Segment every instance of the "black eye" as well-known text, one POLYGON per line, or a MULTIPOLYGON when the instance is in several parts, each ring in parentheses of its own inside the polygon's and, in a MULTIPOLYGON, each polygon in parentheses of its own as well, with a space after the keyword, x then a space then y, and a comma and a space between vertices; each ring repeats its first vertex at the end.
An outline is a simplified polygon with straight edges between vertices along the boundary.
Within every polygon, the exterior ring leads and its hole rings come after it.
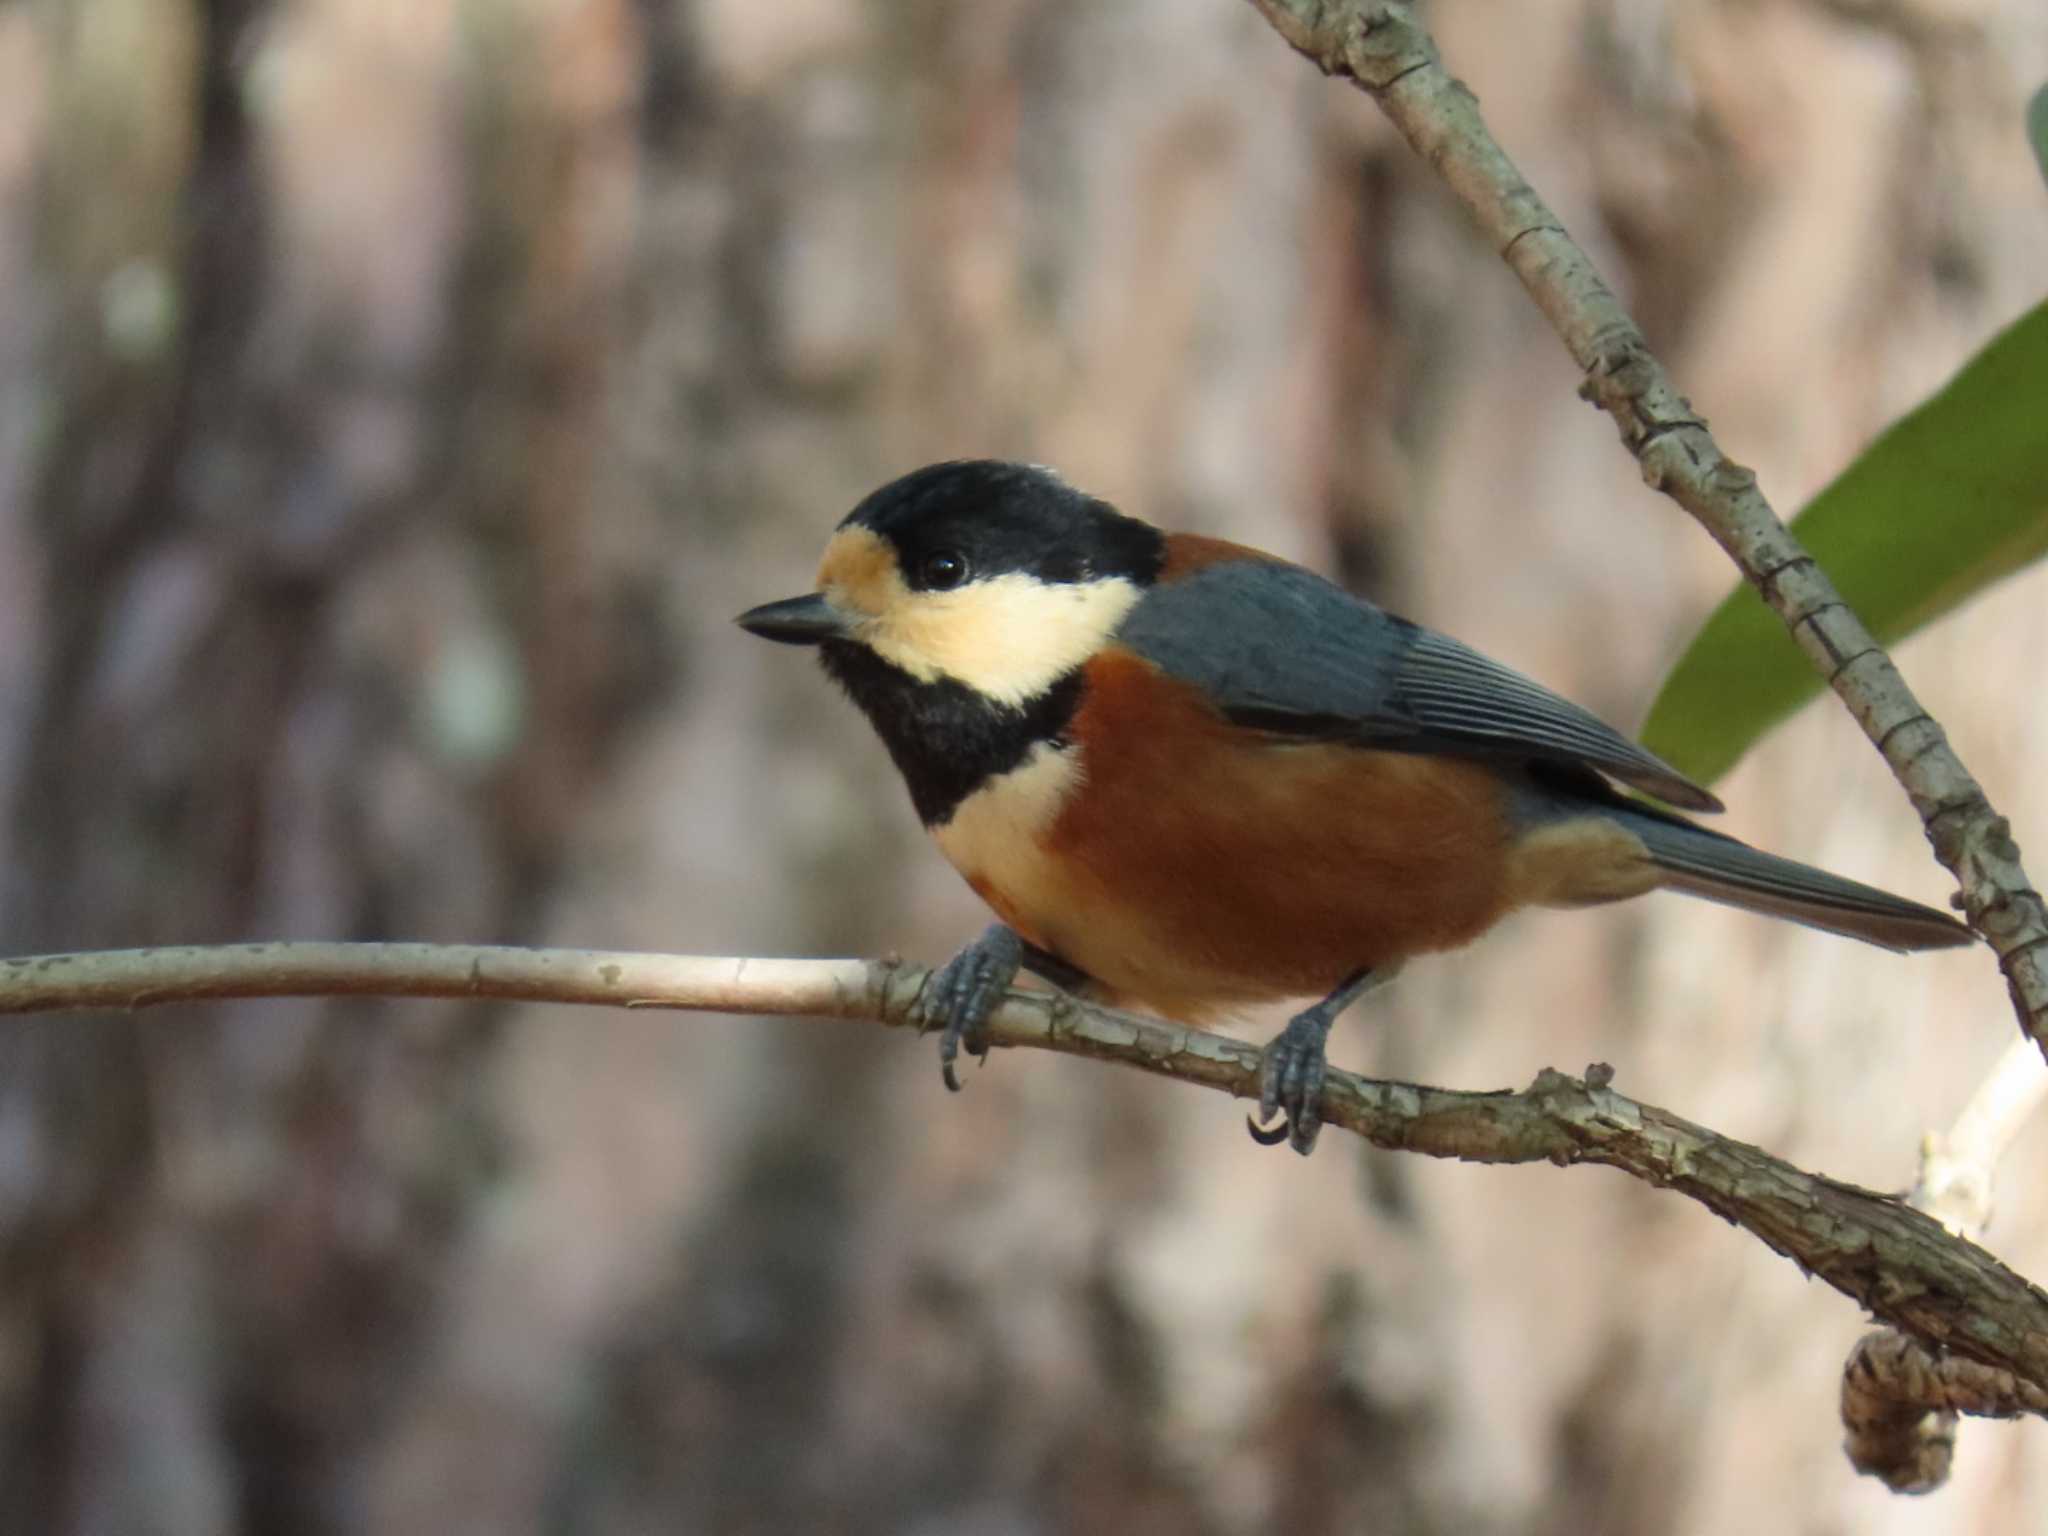
POLYGON ((956 588, 968 578, 968 565, 964 556, 952 550, 941 550, 922 557, 917 572, 919 587, 925 590, 942 591, 956 588))

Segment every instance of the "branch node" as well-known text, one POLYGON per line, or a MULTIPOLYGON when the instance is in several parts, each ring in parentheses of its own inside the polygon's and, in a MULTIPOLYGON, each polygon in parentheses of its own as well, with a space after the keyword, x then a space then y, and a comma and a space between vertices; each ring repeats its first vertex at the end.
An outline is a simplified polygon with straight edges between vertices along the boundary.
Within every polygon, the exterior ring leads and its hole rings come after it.
POLYGON ((1397 2, 1350 7, 1355 13, 1349 33, 1332 51, 1340 54, 1347 73, 1377 99, 1412 76, 1438 65, 1440 60, 1433 38, 1414 18, 1409 6, 1397 2))
POLYGON ((1954 1355, 1931 1351, 1918 1340, 1890 1329, 1861 1338, 1845 1363, 1840 1403, 1846 1431, 1845 1452, 1858 1471, 1878 1477, 1897 1493, 1925 1493, 1945 1483, 1952 1463, 1958 1415, 2005 1418, 2048 1411, 2048 1393, 2007 1371, 1954 1355))

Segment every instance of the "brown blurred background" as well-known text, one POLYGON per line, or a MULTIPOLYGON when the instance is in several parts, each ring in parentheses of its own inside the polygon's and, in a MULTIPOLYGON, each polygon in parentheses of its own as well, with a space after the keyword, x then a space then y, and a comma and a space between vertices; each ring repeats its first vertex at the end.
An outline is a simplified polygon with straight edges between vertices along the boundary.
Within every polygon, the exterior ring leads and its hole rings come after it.
MULTIPOLYGON (((1699 532, 1644 488, 1533 310, 1363 98, 1316 75, 1235 0, 0 0, 0 952, 283 936, 546 942, 735 953, 944 955, 983 918, 916 829, 879 747, 803 658, 746 639, 729 616, 802 587, 830 523, 878 481, 936 456, 1029 456, 1155 520, 1243 537, 1326 568, 1631 724, 1730 572, 1699 532)), ((1251 1145, 1237 1104, 1090 1064, 1011 1054, 945 1096, 928 1043, 857 1026, 461 1007, 299 1002, 9 1022, 0 1032, 0 1531, 70 1533, 794 1532, 2000 1532, 2038 1529, 2048 1432, 1968 1425, 1952 1489, 1907 1502, 1851 1475, 1833 1399, 1856 1311, 1697 1208, 1599 1172, 1430 1165, 1329 1139, 1310 1163, 1251 1145)), ((2043 289, 2048 207, 2018 120, 2048 61, 2041 0, 1442 0, 1433 20, 1507 143, 1616 280, 1727 445, 1789 509, 2043 289)), ((1611 913, 1526 917, 1471 954, 1419 967, 1338 1033, 1340 1065, 1468 1087, 1610 1060, 1624 1089, 1843 1177, 1896 1188, 2013 1029, 1984 956, 1905 959, 1663 897, 1611 913)), ((2036 857, 2048 862, 2048 617, 2035 575, 1909 647, 1902 660, 2036 857)), ((1821 706, 1779 734, 1724 786, 1737 833, 1936 902, 1947 894, 1908 810, 1844 715, 1821 706)), ((2048 1277, 2038 1133, 2008 1164, 1992 1246, 2048 1277)))

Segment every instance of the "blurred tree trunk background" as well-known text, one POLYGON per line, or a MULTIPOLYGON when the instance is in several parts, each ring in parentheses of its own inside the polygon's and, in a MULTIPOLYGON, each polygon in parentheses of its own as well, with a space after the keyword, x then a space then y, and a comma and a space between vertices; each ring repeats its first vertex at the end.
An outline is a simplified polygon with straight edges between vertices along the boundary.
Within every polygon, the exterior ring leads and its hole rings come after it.
MULTIPOLYGON (((981 920, 915 826, 882 753, 804 660, 739 636, 732 612, 803 588, 825 531, 872 484, 935 456, 1028 456, 1157 520, 1261 542, 1458 633, 1629 725, 1729 571, 1691 526, 1642 487, 1536 314, 1361 97, 1318 79, 1237 0, 695 0, 13 0, 0 6, 0 952, 298 936, 552 942, 732 953, 945 953, 981 920)), ((2006 1532, 2048 1494, 2040 1427, 1969 1426, 1952 1490, 1908 1505, 1853 1477, 1836 1449, 1835 1376, 1860 1319, 1703 1212, 1596 1173, 1440 1167, 1326 1142, 1308 1165, 1251 1146, 1234 1105, 1074 1061, 1006 1057, 946 1097, 928 1046, 853 1027, 333 1000, 9 1022, 0 1032, 0 1530, 51 1533, 1031 1531, 2006 1532)), ((1432 19, 1508 145, 1613 274, 1728 445, 1791 507, 2041 290, 2048 211, 2018 120, 2048 61, 2039 0, 1441 0, 1432 19)), ((1474 954, 1420 967, 1337 1036, 1343 1065, 1472 1087, 1611 1060, 1625 1089, 1844 1177, 1895 1188, 2013 1027, 1983 955, 1905 960, 1674 900, 1522 920, 1474 954)), ((1730 779, 1731 831, 1938 902, 1944 883, 1877 760, 1832 706, 1809 710, 1730 779)), ((2048 584, 2027 578, 1907 649, 1903 662, 2031 846, 2048 838, 2041 689, 1978 658, 2048 650, 2048 584)), ((1991 1244, 2048 1274, 2038 1134, 2011 1161, 1991 1244)))

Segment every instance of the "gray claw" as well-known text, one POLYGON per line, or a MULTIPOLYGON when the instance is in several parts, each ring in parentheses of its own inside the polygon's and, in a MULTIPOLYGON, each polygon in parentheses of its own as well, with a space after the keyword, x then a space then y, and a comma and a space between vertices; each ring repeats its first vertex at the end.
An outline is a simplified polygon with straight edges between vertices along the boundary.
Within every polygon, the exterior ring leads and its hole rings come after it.
POLYGON ((1330 1021, 1316 1008, 1296 1016, 1265 1048, 1261 1059, 1259 1120, 1268 1124, 1251 1123, 1251 1135, 1263 1145, 1277 1145, 1283 1138, 1297 1153, 1306 1156, 1312 1151, 1320 1128, 1320 1100, 1326 1074, 1325 1044, 1330 1021), (1280 1116, 1280 1124, 1269 1124, 1280 1116))
POLYGON ((970 1054, 985 1061, 989 1048, 985 1031, 986 1022, 1021 968, 1024 956, 1024 943, 1014 931, 1000 924, 992 926, 932 976, 918 1005, 924 1028, 941 1027, 940 1057, 943 1079, 948 1089, 957 1092, 961 1088, 955 1065, 963 1044, 970 1054))

